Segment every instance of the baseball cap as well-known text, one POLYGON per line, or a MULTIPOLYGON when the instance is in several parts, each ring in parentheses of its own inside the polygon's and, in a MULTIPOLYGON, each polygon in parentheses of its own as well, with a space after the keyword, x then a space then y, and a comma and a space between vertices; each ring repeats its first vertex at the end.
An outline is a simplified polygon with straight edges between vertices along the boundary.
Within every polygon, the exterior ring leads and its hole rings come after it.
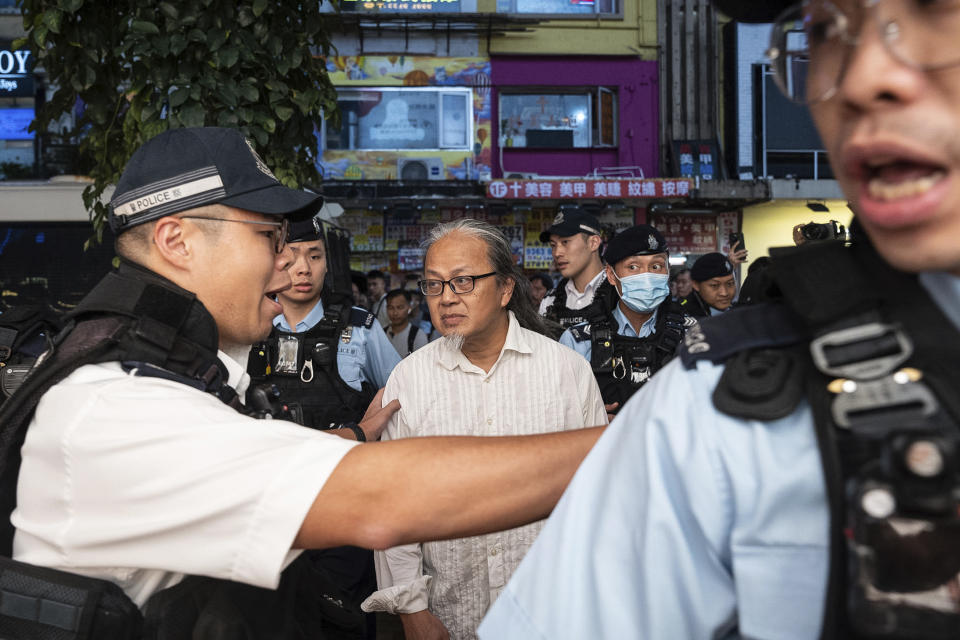
POLYGON ((755 1, 745 0, 712 0, 715 7, 729 17, 740 22, 755 23, 761 23, 774 22, 781 13, 791 6, 800 4, 799 0, 759 0, 755 1))
POLYGON ((117 185, 110 203, 109 223, 114 233, 182 211, 212 204, 221 204, 262 214, 299 218, 309 217, 317 213, 322 205, 322 196, 288 188, 280 183, 239 130, 227 128, 202 127, 170 129, 147 141, 131 157, 117 185))
POLYGON ((290 243, 310 241, 315 241, 321 239, 320 226, 314 216, 305 220, 290 221, 288 233, 287 242, 290 243))
POLYGON ((563 207, 555 217, 551 226, 540 234, 540 243, 548 243, 551 235, 557 235, 561 237, 568 237, 580 233, 586 233, 594 235, 601 235, 600 225, 597 219, 579 207, 563 207))
POLYGON ((649 255, 667 253, 667 246, 664 238, 658 230, 649 225, 641 224, 626 229, 618 233, 609 241, 603 257, 608 264, 613 265, 627 257, 635 255, 649 255))
POLYGON ((702 282, 714 278, 732 275, 733 271, 733 266, 725 255, 716 252, 706 254, 700 257, 693 265, 690 273, 691 279, 697 282, 702 282))

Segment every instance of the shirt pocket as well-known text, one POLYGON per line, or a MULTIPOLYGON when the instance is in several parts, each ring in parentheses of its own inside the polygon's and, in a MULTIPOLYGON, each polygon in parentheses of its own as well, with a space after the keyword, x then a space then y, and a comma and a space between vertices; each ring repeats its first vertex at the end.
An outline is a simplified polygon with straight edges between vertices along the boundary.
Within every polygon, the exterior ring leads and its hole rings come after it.
POLYGON ((746 638, 762 638, 770 640, 788 640, 815 639, 819 637, 823 613, 828 570, 828 548, 816 545, 742 545, 733 547, 733 571, 736 588, 740 635, 746 638))
POLYGON ((364 379, 362 372, 362 367, 365 360, 365 351, 363 346, 355 344, 341 344, 338 348, 337 360, 339 373, 344 382, 355 389, 360 390, 364 379))

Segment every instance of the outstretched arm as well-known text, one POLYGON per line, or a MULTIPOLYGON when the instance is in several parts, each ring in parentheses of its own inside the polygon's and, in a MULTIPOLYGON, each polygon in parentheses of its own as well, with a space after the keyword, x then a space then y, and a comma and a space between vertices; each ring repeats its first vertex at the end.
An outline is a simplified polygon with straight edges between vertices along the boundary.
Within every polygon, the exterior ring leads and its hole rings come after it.
POLYGON ((473 535, 506 529, 544 518, 550 513, 578 466, 603 431, 602 427, 542 435, 503 437, 433 437, 364 444, 351 450, 333 471, 311 507, 294 542, 294 548, 321 548, 346 544, 382 549, 400 544, 473 535))

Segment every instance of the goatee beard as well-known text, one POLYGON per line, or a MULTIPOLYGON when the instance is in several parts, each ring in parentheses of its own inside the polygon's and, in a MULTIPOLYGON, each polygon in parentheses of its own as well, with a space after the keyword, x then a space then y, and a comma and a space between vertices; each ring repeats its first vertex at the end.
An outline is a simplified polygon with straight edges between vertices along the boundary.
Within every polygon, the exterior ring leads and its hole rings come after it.
POLYGON ((457 332, 452 332, 442 337, 445 347, 455 351, 461 351, 465 339, 464 335, 457 332))

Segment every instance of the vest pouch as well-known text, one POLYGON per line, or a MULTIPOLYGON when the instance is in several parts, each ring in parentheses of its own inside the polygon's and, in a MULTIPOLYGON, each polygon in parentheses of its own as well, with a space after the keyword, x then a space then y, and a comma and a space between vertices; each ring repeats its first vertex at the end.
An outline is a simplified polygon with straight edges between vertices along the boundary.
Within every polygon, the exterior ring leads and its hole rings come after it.
POLYGON ((849 620, 854 631, 868 638, 912 638, 918 640, 945 640, 956 637, 960 631, 960 554, 957 550, 960 530, 956 522, 935 522, 902 518, 859 522, 849 543, 850 572, 848 602, 849 620))
POLYGON ((142 619, 139 609, 117 585, 111 582, 47 568, 34 566, 0 556, 0 637, 24 640, 132 640, 140 638, 142 619))
POLYGON ((308 556, 310 552, 304 552, 284 570, 277 589, 273 590, 227 580, 196 576, 189 576, 179 583, 152 595, 144 607, 144 640, 182 640, 196 638, 207 640, 328 640, 319 600, 315 574, 308 556))

